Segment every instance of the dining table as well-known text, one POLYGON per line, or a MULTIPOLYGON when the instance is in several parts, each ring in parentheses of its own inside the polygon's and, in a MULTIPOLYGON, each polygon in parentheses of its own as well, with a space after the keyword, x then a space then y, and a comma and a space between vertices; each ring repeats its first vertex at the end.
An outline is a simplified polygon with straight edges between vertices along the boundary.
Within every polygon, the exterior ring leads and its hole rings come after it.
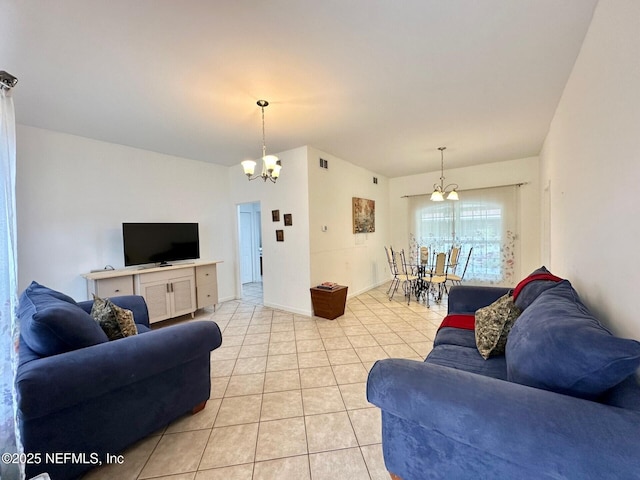
MULTIPOLYGON (((434 265, 427 263, 418 263, 410 265, 414 275, 418 277, 413 286, 413 293, 417 301, 423 300, 428 303, 427 295, 432 294, 434 302, 438 304, 442 301, 443 293, 443 288, 435 289, 430 280, 434 273, 434 265)), ((444 273, 447 271, 447 265, 445 265, 444 273)))

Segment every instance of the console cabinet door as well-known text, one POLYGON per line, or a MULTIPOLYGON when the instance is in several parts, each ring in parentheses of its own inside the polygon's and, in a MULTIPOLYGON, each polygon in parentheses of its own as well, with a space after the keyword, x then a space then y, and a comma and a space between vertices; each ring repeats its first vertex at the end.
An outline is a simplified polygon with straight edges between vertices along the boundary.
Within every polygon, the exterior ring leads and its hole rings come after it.
POLYGON ((170 287, 166 280, 160 280, 155 282, 145 283, 140 285, 140 293, 145 299, 149 313, 149 321, 151 323, 171 318, 171 308, 169 291, 170 287))
POLYGON ((172 312, 172 316, 178 316, 194 312, 196 309, 195 283, 194 276, 172 279, 170 288, 171 294, 172 312))

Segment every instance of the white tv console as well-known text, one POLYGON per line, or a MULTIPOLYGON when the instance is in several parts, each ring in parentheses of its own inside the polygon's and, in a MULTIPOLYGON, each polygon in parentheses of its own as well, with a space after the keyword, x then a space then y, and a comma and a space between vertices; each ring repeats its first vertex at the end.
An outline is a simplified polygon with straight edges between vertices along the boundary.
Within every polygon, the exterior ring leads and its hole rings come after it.
POLYGON ((144 297, 149 311, 149 319, 151 323, 191 313, 193 318, 193 313, 198 309, 210 306, 215 307, 218 302, 217 273, 217 264, 222 261, 199 261, 194 263, 175 264, 170 266, 133 269, 104 270, 88 273, 82 275, 87 281, 89 297, 93 294, 102 298, 126 295, 140 295, 144 297))

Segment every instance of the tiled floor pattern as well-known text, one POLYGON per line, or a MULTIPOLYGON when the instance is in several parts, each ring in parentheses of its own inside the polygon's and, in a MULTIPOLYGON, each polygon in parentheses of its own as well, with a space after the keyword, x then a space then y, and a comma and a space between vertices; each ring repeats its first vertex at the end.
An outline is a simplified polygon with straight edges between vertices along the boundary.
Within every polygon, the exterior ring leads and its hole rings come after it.
POLYGON ((125 464, 102 467, 87 474, 84 479, 250 480, 255 479, 330 480, 389 479, 382 457, 381 443, 380 410, 367 402, 365 390, 368 371, 377 359, 392 357, 422 360, 430 350, 435 332, 445 313, 446 305, 427 306, 413 302, 408 307, 399 294, 390 302, 386 296, 386 287, 381 287, 348 300, 345 315, 333 321, 275 310, 243 301, 226 302, 213 311, 202 312, 195 320, 215 320, 223 332, 223 345, 211 354, 211 398, 202 412, 181 418, 125 451, 125 464))
POLYGON ((250 282, 242 285, 242 303, 259 304, 260 306, 263 302, 263 282, 250 282))

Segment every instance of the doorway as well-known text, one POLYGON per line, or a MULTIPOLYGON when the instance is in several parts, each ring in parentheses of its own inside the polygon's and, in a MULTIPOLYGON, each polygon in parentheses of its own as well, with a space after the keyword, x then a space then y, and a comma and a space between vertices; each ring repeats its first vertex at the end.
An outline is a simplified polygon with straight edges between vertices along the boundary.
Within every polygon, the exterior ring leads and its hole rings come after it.
POLYGON ((261 214, 260 202, 238 204, 239 253, 240 275, 243 301, 261 304, 263 302, 262 263, 261 214))

